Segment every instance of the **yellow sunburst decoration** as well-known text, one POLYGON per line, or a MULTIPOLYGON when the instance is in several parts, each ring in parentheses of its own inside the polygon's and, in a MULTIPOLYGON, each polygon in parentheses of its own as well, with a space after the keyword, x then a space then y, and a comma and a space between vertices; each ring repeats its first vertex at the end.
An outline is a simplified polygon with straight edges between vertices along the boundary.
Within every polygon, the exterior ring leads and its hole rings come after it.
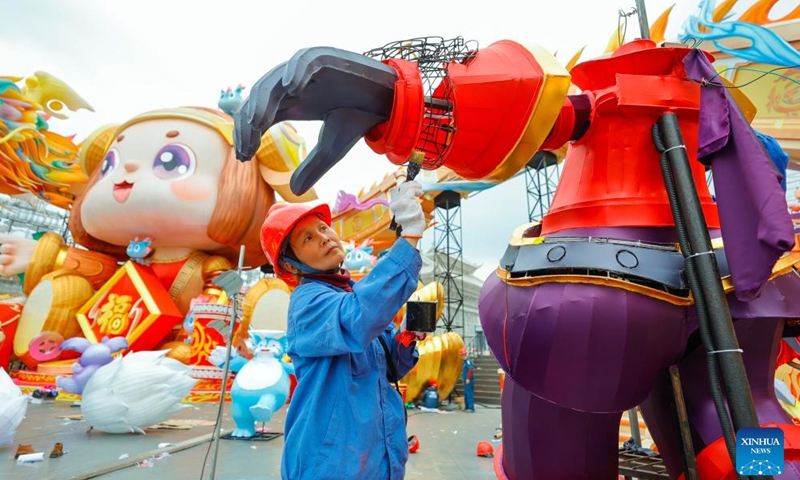
POLYGON ((651 40, 657 44, 664 41, 664 37, 666 29, 668 23, 668 19, 671 12, 675 5, 675 4, 667 8, 653 23, 650 27, 650 34, 651 40))

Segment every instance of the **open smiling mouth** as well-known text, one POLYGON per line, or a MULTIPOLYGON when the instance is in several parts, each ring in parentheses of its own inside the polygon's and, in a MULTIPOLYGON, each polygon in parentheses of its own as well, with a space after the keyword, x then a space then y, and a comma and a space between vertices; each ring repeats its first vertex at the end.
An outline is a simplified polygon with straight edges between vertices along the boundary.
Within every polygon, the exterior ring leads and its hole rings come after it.
POLYGON ((126 181, 114 184, 112 193, 115 199, 119 203, 123 203, 127 200, 130 195, 132 190, 133 184, 126 181))

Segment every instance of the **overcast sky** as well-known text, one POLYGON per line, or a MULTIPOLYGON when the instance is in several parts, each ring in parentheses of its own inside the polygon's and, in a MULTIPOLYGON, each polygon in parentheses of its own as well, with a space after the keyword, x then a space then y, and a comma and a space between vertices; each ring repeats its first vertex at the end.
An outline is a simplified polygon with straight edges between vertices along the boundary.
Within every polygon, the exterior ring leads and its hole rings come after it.
MULTIPOLYGON (((0 32, 1 75, 25 76, 42 69, 64 80, 94 106, 95 112, 80 112, 65 122, 51 121, 51 129, 63 134, 75 134, 78 141, 103 124, 121 122, 146 110, 185 105, 215 107, 221 89, 241 83, 248 88, 272 67, 288 59, 300 48, 325 45, 361 52, 397 40, 422 36, 456 37, 477 40, 481 46, 506 38, 524 43, 536 43, 555 53, 563 64, 585 44, 584 61, 600 55, 618 24, 619 10, 631 11, 634 0, 490 1, 347 1, 297 0, 289 2, 228 0, 215 2, 171 0, 59 1, 33 0, 0 0, 3 16, 0 32)), ((478 272, 483 277, 495 267, 514 228, 528 220, 524 177, 520 177, 465 201, 462 208, 464 258, 484 266, 478 272)), ((361 143, 316 186, 322 200, 332 203, 339 189, 355 193, 394 169, 393 165, 361 143)), ((679 0, 670 17, 667 39, 676 38, 684 19, 695 10, 699 0, 679 0)), ((647 15, 651 23, 674 1, 668 0, 646 0, 647 15)), ((316 142, 318 122, 295 124, 311 149, 316 142)), ((773 15, 789 12, 795 0, 780 0, 773 15)), ((634 38, 639 31, 635 15, 629 19, 627 39, 634 38)), ((427 231, 423 246, 432 245, 433 230, 427 231)), ((741 0, 737 13, 754 2, 741 0)))

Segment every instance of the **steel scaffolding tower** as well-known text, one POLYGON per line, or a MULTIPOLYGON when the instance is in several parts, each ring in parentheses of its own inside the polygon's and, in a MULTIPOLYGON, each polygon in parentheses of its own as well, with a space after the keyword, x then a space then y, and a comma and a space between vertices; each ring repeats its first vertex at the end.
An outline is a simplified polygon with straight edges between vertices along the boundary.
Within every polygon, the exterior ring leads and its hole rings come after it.
POLYGON ((528 217, 530 222, 540 221, 550 208, 552 200, 559 178, 559 165, 556 155, 548 151, 538 151, 528 163, 525 168, 528 212, 528 217))
POLYGON ((434 200, 434 215, 435 219, 434 234, 434 278, 444 286, 445 300, 441 324, 445 331, 460 329, 460 335, 464 338, 463 290, 464 292, 463 275, 462 235, 461 220, 461 197, 457 192, 446 191, 439 194, 434 200))
POLYGON ((67 210, 54 207, 39 200, 33 200, 34 204, 0 193, 0 232, 30 238, 33 233, 51 231, 63 236, 70 236, 67 226, 69 215, 67 210))

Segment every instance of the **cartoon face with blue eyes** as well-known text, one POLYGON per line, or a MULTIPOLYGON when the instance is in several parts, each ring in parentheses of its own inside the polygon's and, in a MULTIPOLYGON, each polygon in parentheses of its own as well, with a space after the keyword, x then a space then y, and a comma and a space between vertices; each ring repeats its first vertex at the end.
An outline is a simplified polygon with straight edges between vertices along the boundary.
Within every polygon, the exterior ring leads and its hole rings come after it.
POLYGON ((220 94, 220 98, 218 101, 218 107, 229 115, 233 115, 236 110, 240 107, 244 100, 242 94, 242 92, 245 87, 240 84, 234 91, 230 87, 225 90, 221 90, 220 94))
POLYGON ((274 336, 276 332, 272 331, 264 331, 251 329, 249 332, 254 357, 271 356, 280 359, 285 351, 284 338, 278 339, 274 336))
POLYGON ((231 153, 231 147, 215 129, 194 121, 174 118, 164 119, 151 119, 135 123, 117 132, 96 172, 97 180, 88 189, 80 206, 80 212, 84 227, 91 236, 114 245, 127 245, 130 239, 136 237, 152 237, 154 247, 177 247, 211 251, 222 247, 210 239, 207 232, 217 201, 220 180, 225 161, 231 153))

